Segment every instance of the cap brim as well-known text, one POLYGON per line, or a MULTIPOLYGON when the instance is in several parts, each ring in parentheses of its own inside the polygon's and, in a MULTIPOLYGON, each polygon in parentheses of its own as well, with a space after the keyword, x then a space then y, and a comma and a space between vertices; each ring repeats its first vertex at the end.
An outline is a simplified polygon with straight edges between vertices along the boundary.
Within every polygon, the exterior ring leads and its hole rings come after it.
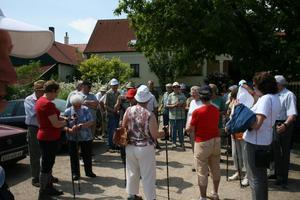
POLYGON ((34 58, 39 56, 47 52, 52 45, 54 41, 53 33, 51 31, 35 26, 19 21, 5 17, 0 15, 0 29, 7 30, 11 36, 13 47, 11 54, 13 56, 24 58, 34 58))

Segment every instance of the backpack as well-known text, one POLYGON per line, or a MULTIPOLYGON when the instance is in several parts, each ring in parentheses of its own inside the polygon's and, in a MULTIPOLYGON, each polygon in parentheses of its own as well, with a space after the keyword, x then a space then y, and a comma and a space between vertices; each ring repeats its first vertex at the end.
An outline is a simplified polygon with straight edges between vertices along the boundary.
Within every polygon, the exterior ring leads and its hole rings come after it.
POLYGON ((248 129, 254 124, 256 120, 256 116, 253 111, 243 104, 238 104, 234 106, 234 111, 231 118, 226 124, 227 133, 230 134, 244 132, 248 129))

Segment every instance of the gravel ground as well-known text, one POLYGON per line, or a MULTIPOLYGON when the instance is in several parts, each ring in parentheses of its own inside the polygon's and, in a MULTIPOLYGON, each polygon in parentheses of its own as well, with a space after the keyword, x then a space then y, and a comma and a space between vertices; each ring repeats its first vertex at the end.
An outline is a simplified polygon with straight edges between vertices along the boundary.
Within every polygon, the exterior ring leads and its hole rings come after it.
MULTIPOLYGON (((78 184, 75 184, 76 194, 76 199, 81 200, 87 199, 106 200, 111 200, 126 199, 124 176, 124 168, 118 153, 110 153, 106 151, 106 147, 104 141, 95 141, 94 146, 95 160, 93 164, 93 169, 98 177, 92 179, 84 176, 83 168, 81 166, 82 177, 80 184, 80 192, 78 192, 78 184)), ((187 141, 186 137, 186 152, 179 149, 174 150, 169 149, 170 199, 183 200, 195 200, 199 198, 199 192, 197 184, 197 178, 195 172, 192 172, 192 153, 191 148, 187 141)), ((7 177, 7 181, 11 188, 11 190, 15 196, 16 200, 33 200, 37 199, 38 193, 38 188, 31 186, 29 159, 28 157, 11 166, 6 169, 7 177)), ((288 189, 282 189, 274 185, 274 182, 270 181, 269 188, 269 200, 296 200, 300 199, 300 146, 297 146, 296 150, 293 150, 291 156, 290 177, 288 189)), ((70 162, 67 153, 60 153, 57 157, 54 167, 53 174, 61 180, 56 186, 64 191, 64 195, 58 199, 72 199, 72 185, 70 175, 70 162)), ((230 182, 226 182, 226 162, 221 163, 222 175, 219 193, 221 199, 234 200, 246 200, 250 199, 250 187, 240 188, 238 181, 230 182)), ((157 162, 157 199, 162 200, 167 199, 166 164, 166 157, 164 143, 161 141, 162 150, 156 152, 157 162)), ((234 173, 231 159, 230 161, 229 172, 230 175, 234 173)), ((208 193, 211 189, 212 182, 209 179, 208 193)), ((140 195, 143 195, 143 189, 141 184, 140 195)), ((222 159, 225 160, 226 158, 223 152, 222 159)), ((169 143, 168 147, 171 148, 171 143, 169 143)))

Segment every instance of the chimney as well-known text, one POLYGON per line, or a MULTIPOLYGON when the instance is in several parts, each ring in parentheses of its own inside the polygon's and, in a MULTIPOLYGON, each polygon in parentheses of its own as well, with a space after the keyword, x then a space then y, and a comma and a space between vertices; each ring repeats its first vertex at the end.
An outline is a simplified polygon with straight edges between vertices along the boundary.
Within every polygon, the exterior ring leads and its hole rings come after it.
POLYGON ((55 39, 55 28, 53 27, 49 27, 49 29, 52 33, 53 31, 54 41, 55 39))
POLYGON ((66 32, 64 38, 64 44, 69 45, 69 39, 68 32, 66 32))

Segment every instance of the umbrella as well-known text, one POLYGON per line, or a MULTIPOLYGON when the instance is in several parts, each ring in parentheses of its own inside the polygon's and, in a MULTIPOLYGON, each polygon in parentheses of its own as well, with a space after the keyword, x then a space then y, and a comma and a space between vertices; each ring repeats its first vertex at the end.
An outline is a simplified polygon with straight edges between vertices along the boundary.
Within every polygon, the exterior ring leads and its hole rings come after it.
POLYGON ((52 45, 54 41, 54 37, 52 32, 48 30, 29 24, 9 18, 5 17, 1 9, 0 10, 0 29, 8 31, 12 40, 13 46, 12 53, 11 51, 11 56, 19 57, 24 58, 34 58, 39 56, 47 52, 52 45))

